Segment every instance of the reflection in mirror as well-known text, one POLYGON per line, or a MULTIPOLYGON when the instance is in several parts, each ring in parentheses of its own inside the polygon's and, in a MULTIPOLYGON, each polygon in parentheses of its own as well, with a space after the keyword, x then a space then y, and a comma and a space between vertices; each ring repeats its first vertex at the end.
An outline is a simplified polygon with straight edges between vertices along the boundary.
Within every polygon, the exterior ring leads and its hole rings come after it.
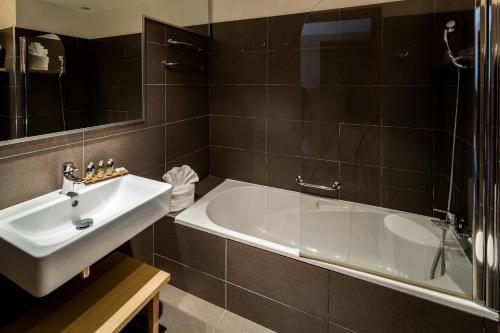
POLYGON ((30 137, 111 124, 143 120, 142 63, 142 44, 143 16, 182 27, 191 28, 199 34, 208 35, 208 0, 171 1, 151 0, 87 0, 83 1, 63 0, 3 0, 0 4, 0 63, 0 141, 30 137))

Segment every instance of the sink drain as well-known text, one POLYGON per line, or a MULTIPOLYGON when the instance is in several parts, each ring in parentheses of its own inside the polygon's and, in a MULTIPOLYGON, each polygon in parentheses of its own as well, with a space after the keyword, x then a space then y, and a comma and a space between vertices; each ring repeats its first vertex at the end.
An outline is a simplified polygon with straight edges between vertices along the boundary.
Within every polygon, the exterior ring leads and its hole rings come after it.
POLYGON ((92 226, 93 224, 93 219, 89 218, 81 220, 75 223, 76 227, 77 230, 81 230, 86 229, 92 226))

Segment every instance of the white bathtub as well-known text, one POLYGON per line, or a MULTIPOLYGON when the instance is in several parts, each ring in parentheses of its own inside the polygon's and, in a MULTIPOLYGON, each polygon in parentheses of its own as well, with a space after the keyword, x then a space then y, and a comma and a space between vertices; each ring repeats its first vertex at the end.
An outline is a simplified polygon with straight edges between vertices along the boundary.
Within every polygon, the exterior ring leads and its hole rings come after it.
POLYGON ((452 235, 448 233, 446 254, 447 270, 445 275, 433 280, 429 279, 432 262, 438 246, 441 232, 430 225, 429 217, 333 199, 326 199, 290 191, 231 180, 226 180, 189 208, 176 217, 175 222, 331 270, 430 300, 494 320, 498 320, 498 314, 469 300, 472 286, 472 265, 452 235))

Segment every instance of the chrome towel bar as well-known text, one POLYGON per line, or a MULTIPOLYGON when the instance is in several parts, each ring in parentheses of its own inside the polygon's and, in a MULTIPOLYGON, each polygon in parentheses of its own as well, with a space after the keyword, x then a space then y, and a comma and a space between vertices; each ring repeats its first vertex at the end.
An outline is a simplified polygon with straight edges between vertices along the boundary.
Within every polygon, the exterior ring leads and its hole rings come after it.
POLYGON ((192 49, 197 52, 203 52, 204 50, 204 49, 196 47, 195 45, 190 43, 179 41, 174 40, 170 38, 170 39, 167 40, 167 45, 174 47, 178 47, 192 49))
POLYGON ((330 186, 319 185, 307 183, 305 183, 302 177, 303 176, 298 175, 296 178, 296 182, 301 186, 311 188, 323 190, 328 191, 337 191, 341 189, 341 186, 339 182, 335 182, 330 186))

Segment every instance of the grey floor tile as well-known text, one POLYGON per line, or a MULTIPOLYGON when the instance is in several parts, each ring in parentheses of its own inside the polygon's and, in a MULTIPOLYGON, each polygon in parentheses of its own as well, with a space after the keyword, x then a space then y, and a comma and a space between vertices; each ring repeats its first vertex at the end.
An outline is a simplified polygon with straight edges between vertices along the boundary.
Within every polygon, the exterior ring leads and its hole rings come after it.
POLYGON ((275 332, 268 329, 249 320, 228 311, 225 311, 223 315, 221 320, 215 329, 213 333, 232 333, 236 332, 241 333, 270 333, 275 332))
POLYGON ((168 285, 160 291, 160 300, 163 305, 163 311, 160 320, 160 324, 166 327, 168 333, 212 333, 220 320, 225 310, 212 304, 172 286, 168 285))

